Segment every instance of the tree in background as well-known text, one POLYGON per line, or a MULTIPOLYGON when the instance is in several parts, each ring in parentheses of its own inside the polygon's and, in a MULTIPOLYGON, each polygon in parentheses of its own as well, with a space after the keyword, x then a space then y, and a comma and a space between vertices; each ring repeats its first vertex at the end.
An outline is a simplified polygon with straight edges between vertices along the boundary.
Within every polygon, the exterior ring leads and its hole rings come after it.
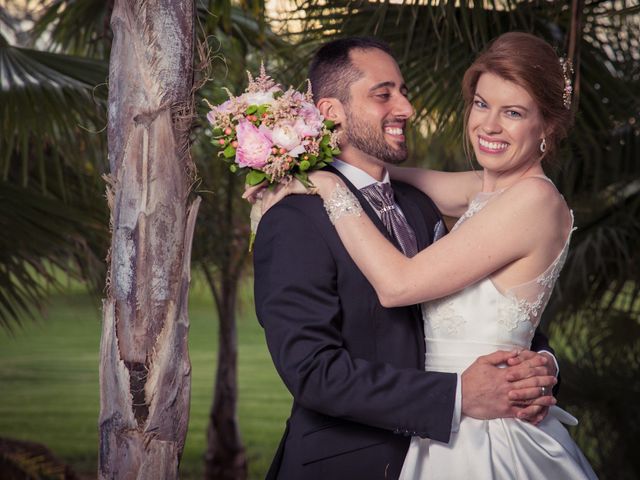
MULTIPOLYGON (((248 205, 240 198, 244 179, 230 173, 222 163, 215 159, 216 153, 203 129, 204 106, 198 99, 199 112, 192 133, 194 159, 198 165, 199 175, 195 182, 204 199, 194 246, 194 265, 202 270, 216 304, 220 329, 216 379, 209 423, 207 430, 208 445, 205 457, 206 478, 244 478, 247 467, 237 419, 237 362, 236 313, 238 284, 250 258, 248 254, 248 205)), ((113 36, 109 23, 114 1, 90 0, 53 0, 36 16, 37 21, 30 37, 20 35, 28 40, 50 36, 49 48, 74 54, 74 56, 46 53, 63 67, 71 60, 83 82, 68 87, 71 100, 79 96, 78 107, 48 90, 48 76, 36 75, 33 79, 44 92, 45 104, 55 112, 71 113, 65 124, 55 115, 47 116, 44 124, 59 136, 51 135, 53 144, 60 143, 59 135, 77 131, 79 124, 87 125, 87 130, 81 130, 88 140, 79 141, 74 136, 63 158, 73 173, 79 165, 90 167, 94 187, 84 201, 88 205, 103 205, 100 177, 106 156, 101 131, 105 120, 91 99, 91 94, 100 93, 102 103, 106 92, 106 59, 110 55, 113 36), (92 140, 92 157, 83 157, 84 152, 75 147, 92 140), (99 75, 89 76, 97 68, 99 75), (95 119, 94 124, 85 119, 95 119)), ((246 69, 257 71, 264 51, 277 55, 285 45, 264 23, 264 2, 249 2, 239 6, 229 1, 197 1, 197 21, 196 34, 204 49, 211 45, 211 50, 202 57, 213 66, 197 65, 198 75, 213 77, 197 94, 215 102, 226 99, 222 86, 236 90, 246 82, 246 69)), ((20 117, 19 113, 27 110, 27 98, 17 98, 15 110, 3 118, 20 117)), ((101 253, 97 259, 105 255, 106 213, 102 207, 101 253)), ((89 231, 83 217, 71 215, 79 232, 85 234, 89 231)), ((59 233, 64 225, 59 218, 52 216, 46 224, 59 233)), ((32 117, 27 117, 21 132, 27 132, 32 117)), ((8 94, 15 95, 17 86, 13 85, 8 94)), ((39 252, 32 257, 40 259, 46 257, 39 252)), ((40 299, 44 292, 38 291, 33 296, 40 299)), ((100 261, 97 272, 105 272, 100 261)), ((59 244, 65 245, 66 238, 60 238, 59 244)), ((33 50, 33 56, 44 53, 33 50)), ((139 380, 145 380, 141 372, 139 380)))
POLYGON ((109 115, 108 134, 110 173, 108 180, 107 197, 111 212, 112 237, 106 299, 103 303, 103 320, 100 363, 99 478, 176 479, 188 427, 191 377, 191 368, 188 352, 188 293, 190 282, 191 246, 200 199, 189 200, 194 169, 189 152, 189 133, 193 112, 193 40, 194 11, 193 0, 116 0, 111 19, 113 35, 109 76, 109 115))
MULTIPOLYGON (((217 158, 218 149, 211 142, 210 130, 205 119, 208 108, 202 102, 195 132, 194 156, 197 160, 203 201, 194 250, 194 258, 197 266, 202 271, 214 299, 218 316, 219 340, 213 397, 207 429, 207 448, 205 454, 205 478, 239 480, 247 478, 247 458, 241 438, 237 415, 238 383, 237 361, 238 351, 236 316, 238 305, 238 289, 251 257, 249 253, 249 204, 241 198, 244 186, 244 178, 230 172, 227 164, 217 158)), ((263 2, 246 2, 243 7, 213 1, 208 4, 214 15, 200 9, 200 21, 208 37, 212 38, 218 55, 210 55, 213 74, 210 81, 199 90, 199 95, 214 103, 221 103, 228 98, 223 87, 238 95, 247 85, 247 71, 258 72, 261 63, 284 54, 287 45, 275 35, 265 23, 263 2)))

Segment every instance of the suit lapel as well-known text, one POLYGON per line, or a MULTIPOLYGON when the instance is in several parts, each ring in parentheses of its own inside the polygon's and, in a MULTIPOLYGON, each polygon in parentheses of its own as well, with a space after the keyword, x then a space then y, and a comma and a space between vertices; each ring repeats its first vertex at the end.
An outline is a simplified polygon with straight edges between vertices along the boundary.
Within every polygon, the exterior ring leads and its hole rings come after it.
MULTIPOLYGON (((404 195, 394 189, 396 201, 405 215, 410 226, 414 229, 419 250, 427 246, 429 239, 428 231, 424 221, 419 220, 424 218, 419 208, 404 195)), ((401 249, 395 238, 392 237, 372 207, 356 187, 339 171, 330 165, 323 169, 330 171, 335 174, 343 180, 349 189, 356 197, 369 217, 381 233, 400 250, 401 249)), ((416 342, 418 354, 417 359, 417 366, 422 370, 424 361, 425 347, 422 315, 420 305, 412 305, 407 307, 412 314, 416 330, 416 342)))

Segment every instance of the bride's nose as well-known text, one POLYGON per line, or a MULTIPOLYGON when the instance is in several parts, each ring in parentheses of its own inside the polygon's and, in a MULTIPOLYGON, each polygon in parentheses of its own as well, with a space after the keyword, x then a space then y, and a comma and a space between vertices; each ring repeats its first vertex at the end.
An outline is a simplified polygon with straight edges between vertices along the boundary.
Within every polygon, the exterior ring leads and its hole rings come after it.
POLYGON ((502 128, 497 114, 489 113, 484 119, 482 123, 482 130, 487 134, 491 134, 500 133, 502 130, 502 128))

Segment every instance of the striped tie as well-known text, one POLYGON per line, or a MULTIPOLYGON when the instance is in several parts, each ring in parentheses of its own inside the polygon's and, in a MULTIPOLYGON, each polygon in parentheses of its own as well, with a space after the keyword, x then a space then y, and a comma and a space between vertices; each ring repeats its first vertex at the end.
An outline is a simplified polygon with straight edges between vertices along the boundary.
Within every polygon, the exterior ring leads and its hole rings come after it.
POLYGON ((400 213, 394 200, 393 191, 389 183, 375 183, 359 190, 369 202, 377 211, 381 220, 391 235, 396 239, 404 254, 408 257, 412 257, 418 252, 415 234, 407 222, 404 216, 400 213))

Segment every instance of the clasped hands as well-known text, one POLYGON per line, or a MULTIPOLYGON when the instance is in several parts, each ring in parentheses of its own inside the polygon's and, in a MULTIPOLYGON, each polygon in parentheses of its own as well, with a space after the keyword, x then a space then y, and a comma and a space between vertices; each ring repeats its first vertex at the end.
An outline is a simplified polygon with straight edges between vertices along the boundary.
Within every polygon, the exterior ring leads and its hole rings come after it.
POLYGON ((485 419, 514 417, 536 425, 542 421, 548 412, 548 408, 556 403, 556 399, 552 396, 552 388, 557 382, 555 375, 555 365, 548 354, 524 350, 520 351, 499 351, 480 357, 463 372, 461 377, 462 391, 462 413, 473 418, 485 419))

